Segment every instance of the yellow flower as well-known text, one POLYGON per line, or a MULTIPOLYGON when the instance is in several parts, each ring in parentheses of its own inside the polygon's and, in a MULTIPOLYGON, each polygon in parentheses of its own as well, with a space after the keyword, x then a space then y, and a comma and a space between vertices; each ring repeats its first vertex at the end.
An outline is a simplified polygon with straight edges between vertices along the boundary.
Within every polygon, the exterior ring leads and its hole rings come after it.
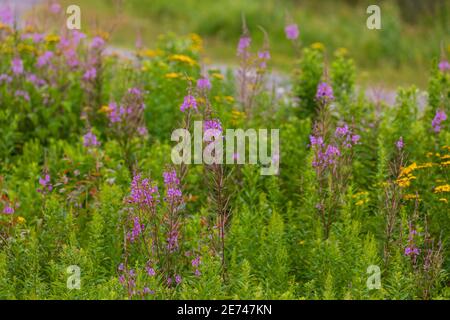
POLYGON ((18 48, 19 52, 25 52, 25 53, 27 52, 32 53, 36 52, 36 48, 34 46, 21 43, 20 43, 17 48, 18 48))
POLYGON ((419 195, 413 194, 405 194, 404 196, 403 194, 403 199, 406 200, 420 200, 420 199, 419 195))
POLYGON ((320 42, 315 42, 311 44, 311 48, 315 49, 316 50, 323 51, 325 48, 324 44, 320 42))
POLYGON ((163 53, 163 51, 159 49, 154 50, 152 49, 144 49, 146 50, 141 50, 136 54, 141 57, 153 58, 159 56, 161 56, 163 53))
POLYGON ((213 73, 211 76, 215 78, 220 80, 224 79, 224 76, 220 73, 213 73))
POLYGON ((24 217, 20 216, 18 217, 17 218, 17 222, 20 224, 22 224, 26 222, 26 219, 24 217))
POLYGON ((442 158, 440 159, 450 159, 450 155, 444 155, 440 157, 442 158))
POLYGON ((165 78, 172 79, 180 78, 182 75, 180 73, 172 72, 171 73, 167 73, 165 76, 165 78))
POLYGON ((442 162, 441 165, 445 167, 448 166, 450 166, 450 161, 445 161, 447 162, 442 162))
POLYGON ((356 198, 357 198, 361 196, 365 196, 368 195, 368 191, 363 191, 359 192, 355 194, 351 197, 356 198))
POLYGON ((366 202, 364 200, 360 200, 355 203, 356 206, 360 206, 364 204, 366 202))
POLYGON ((57 35, 50 34, 45 37, 45 41, 48 43, 52 43, 55 42, 55 43, 60 41, 60 37, 57 35))
POLYGON ((111 112, 111 108, 107 105, 105 105, 101 107, 98 112, 101 113, 107 113, 111 112))
POLYGON ((444 185, 438 186, 434 189, 434 193, 437 193, 450 192, 450 185, 448 184, 444 185))
POLYGON ((417 169, 428 168, 432 167, 434 164, 430 162, 428 162, 417 166, 417 169))
POLYGON ((243 112, 239 111, 235 109, 233 109, 231 113, 231 123, 234 125, 238 124, 240 120, 246 118, 246 114, 243 112))
POLYGON ((396 182, 401 188, 408 187, 410 186, 412 180, 416 179, 416 177, 412 175, 408 175, 408 176, 397 179, 396 182))
POLYGON ((227 102, 232 103, 234 102, 234 97, 230 96, 224 96, 224 98, 227 102))
POLYGON ((305 244, 305 240, 300 240, 299 243, 300 245, 304 245, 305 244))
POLYGON ((192 33, 189 35, 192 42, 191 49, 191 50, 196 51, 201 51, 203 48, 203 41, 201 37, 197 34, 196 33, 192 33))
POLYGON ((197 62, 193 59, 190 57, 186 55, 178 54, 174 54, 170 56, 169 55, 169 60, 174 61, 176 61, 188 64, 188 65, 193 66, 197 64, 197 62))
POLYGON ((415 162, 410 165, 401 169, 401 171, 399 177, 407 176, 416 169, 417 169, 417 165, 416 162, 415 162))

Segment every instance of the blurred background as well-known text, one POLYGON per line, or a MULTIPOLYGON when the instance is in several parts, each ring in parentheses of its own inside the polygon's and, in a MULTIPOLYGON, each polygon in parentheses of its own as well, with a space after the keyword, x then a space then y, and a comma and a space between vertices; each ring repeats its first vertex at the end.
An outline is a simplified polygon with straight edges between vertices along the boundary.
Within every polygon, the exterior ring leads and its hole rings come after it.
MULTIPOLYGON (((269 34, 272 57, 272 67, 278 71, 288 73, 292 65, 294 53, 291 43, 285 38, 284 29, 287 19, 291 19, 299 25, 302 45, 307 46, 317 42, 323 42, 330 56, 338 48, 344 47, 355 60, 358 68, 359 81, 363 83, 380 84, 390 87, 401 85, 415 84, 421 87, 426 86, 429 70, 432 64, 432 60, 450 54, 450 0, 389 0, 381 1, 347 0, 248 0, 242 1, 231 0, 60 0, 64 8, 70 4, 77 4, 81 7, 83 28, 98 28, 111 31, 111 42, 115 46, 133 49, 137 39, 142 38, 143 47, 152 48, 158 35, 169 32, 180 34, 197 33, 204 38, 205 52, 206 57, 215 63, 233 64, 236 60, 235 53, 236 45, 242 29, 242 18, 244 14, 256 48, 262 43, 263 34, 257 26, 262 26, 269 34), (382 30, 369 30, 366 26, 367 15, 366 10, 369 4, 378 4, 381 8, 382 30)), ((48 4, 54 0, 28 0, 48 4)), ((27 0, 14 0, 22 3, 27 0)))

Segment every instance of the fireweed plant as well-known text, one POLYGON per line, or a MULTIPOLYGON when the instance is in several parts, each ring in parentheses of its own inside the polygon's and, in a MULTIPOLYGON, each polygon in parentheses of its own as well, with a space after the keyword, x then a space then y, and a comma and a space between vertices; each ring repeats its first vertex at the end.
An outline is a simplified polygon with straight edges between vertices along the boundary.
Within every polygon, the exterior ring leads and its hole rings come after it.
MULTIPOLYGON (((207 64, 201 36, 166 34, 149 44, 139 34, 135 53, 124 57, 107 44, 108 36, 97 24, 91 29, 87 20, 80 31, 51 27, 34 16, 22 24, 15 23, 11 9, 0 7, 0 299, 449 299, 450 238, 450 116, 448 49, 435 48, 436 58, 431 61, 427 90, 410 87, 397 89, 395 103, 391 104, 380 89, 376 100, 365 94, 367 88, 356 82, 356 66, 349 51, 341 47, 331 54, 325 44, 308 40, 309 28, 288 17, 285 24, 262 35, 260 51, 251 50, 258 41, 249 31, 258 29, 249 20, 230 45, 237 53, 238 70, 224 72, 207 64), (203 150, 213 145, 226 129, 279 128, 281 149, 271 160, 279 162, 279 175, 261 176, 259 166, 204 163, 175 165, 171 162, 172 132, 180 127, 192 131, 197 120, 211 133, 201 139, 203 150), (285 36, 285 46, 294 45, 295 53, 291 49, 292 76, 287 87, 269 88, 269 37, 276 32, 285 36), (380 267, 380 289, 367 285, 369 266, 380 267), (70 267, 79 266, 81 289, 67 287, 70 267)), ((48 22, 64 23, 64 9, 54 0, 40 9, 48 22)))

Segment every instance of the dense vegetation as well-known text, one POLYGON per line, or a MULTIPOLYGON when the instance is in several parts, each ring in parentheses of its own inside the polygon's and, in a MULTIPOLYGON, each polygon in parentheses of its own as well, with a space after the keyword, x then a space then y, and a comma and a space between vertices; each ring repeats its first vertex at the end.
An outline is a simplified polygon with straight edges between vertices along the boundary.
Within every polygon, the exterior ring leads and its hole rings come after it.
MULTIPOLYGON (((49 32, 30 22, 23 30, 14 29, 11 17, 2 13, 0 31, 0 299, 416 299, 450 299, 448 271, 450 267, 450 120, 450 67, 439 47, 430 63, 427 103, 420 109, 416 87, 399 88, 395 105, 365 98, 364 91, 355 89, 355 65, 347 49, 329 50, 322 44, 300 45, 296 24, 279 27, 286 32, 282 41, 291 45, 292 91, 273 89, 266 85, 270 60, 268 37, 257 49, 251 38, 262 31, 246 21, 237 47, 237 73, 202 68, 203 39, 195 33, 187 36, 163 35, 152 48, 140 47, 131 61, 106 53, 109 34, 96 30, 87 35, 79 31, 49 32), (259 165, 226 165, 218 164, 174 165, 171 160, 171 132, 178 127, 192 130, 194 120, 202 119, 221 132, 226 128, 280 129, 280 154, 273 154, 272 161, 280 164, 279 175, 261 176, 259 165), (376 265, 381 272, 380 289, 367 284, 376 265), (78 266, 81 283, 73 280, 78 266)), ((54 7, 47 15, 55 15, 59 11, 54 7)))

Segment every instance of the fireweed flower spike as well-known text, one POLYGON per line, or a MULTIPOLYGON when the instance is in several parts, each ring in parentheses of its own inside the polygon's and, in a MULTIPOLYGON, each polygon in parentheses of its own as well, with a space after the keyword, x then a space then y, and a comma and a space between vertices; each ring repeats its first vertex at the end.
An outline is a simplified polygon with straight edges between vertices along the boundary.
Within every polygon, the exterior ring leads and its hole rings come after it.
POLYGON ((213 136, 217 137, 221 136, 221 135, 223 131, 220 120, 218 119, 210 119, 212 120, 208 120, 204 121, 203 127, 204 135, 204 141, 210 141, 211 137, 213 136))
POLYGON ((24 70, 23 62, 20 58, 16 57, 11 61, 11 69, 14 75, 18 75, 23 74, 24 70))
POLYGON ((41 185, 41 189, 37 189, 38 192, 44 194, 48 193, 46 192, 51 192, 53 189, 53 187, 50 181, 51 179, 50 175, 48 174, 47 174, 43 177, 45 178, 39 178, 39 184, 41 185))
POLYGON ((448 61, 444 60, 443 60, 439 63, 438 67, 441 72, 449 71, 450 69, 450 63, 448 61))
POLYGON ((265 69, 267 66, 267 61, 271 59, 270 52, 267 50, 262 51, 258 52, 258 58, 260 59, 260 63, 259 67, 263 69, 265 69))
POLYGON ((180 109, 183 113, 184 112, 189 109, 192 109, 197 110, 197 102, 194 96, 190 95, 185 96, 184 99, 183 103, 181 104, 180 109))
POLYGON ((299 32, 297 24, 290 24, 285 27, 285 32, 287 39, 291 40, 295 40, 298 38, 299 34, 299 32))
POLYGON ((83 136, 83 145, 86 147, 95 147, 100 146, 100 143, 97 138, 95 134, 90 131, 83 136))
POLYGON ((404 145, 404 142, 402 137, 401 136, 397 142, 396 141, 396 146, 399 151, 403 149, 404 145))
POLYGON ((55 54, 51 51, 47 51, 42 54, 42 55, 38 57, 37 64, 38 67, 42 67, 47 65, 53 57, 54 55, 55 54))
POLYGON ((208 78, 207 77, 203 77, 197 80, 197 89, 202 90, 210 90, 211 88, 211 84, 208 78))
POLYGON ((249 35, 247 33, 243 33, 245 34, 241 36, 238 43, 237 51, 237 55, 239 56, 244 55, 247 51, 251 43, 251 39, 249 35))
POLYGON ((432 121, 432 125, 434 132, 439 133, 441 130, 441 123, 447 119, 447 117, 446 113, 442 110, 437 110, 437 111, 433 120, 432 121))
POLYGON ((9 215, 14 214, 14 208, 9 205, 6 205, 3 210, 3 212, 2 210, 3 214, 9 215))
POLYGON ((318 86, 316 94, 316 99, 321 102, 324 103, 328 103, 334 100, 334 97, 332 88, 329 84, 325 82, 321 82, 318 86))

